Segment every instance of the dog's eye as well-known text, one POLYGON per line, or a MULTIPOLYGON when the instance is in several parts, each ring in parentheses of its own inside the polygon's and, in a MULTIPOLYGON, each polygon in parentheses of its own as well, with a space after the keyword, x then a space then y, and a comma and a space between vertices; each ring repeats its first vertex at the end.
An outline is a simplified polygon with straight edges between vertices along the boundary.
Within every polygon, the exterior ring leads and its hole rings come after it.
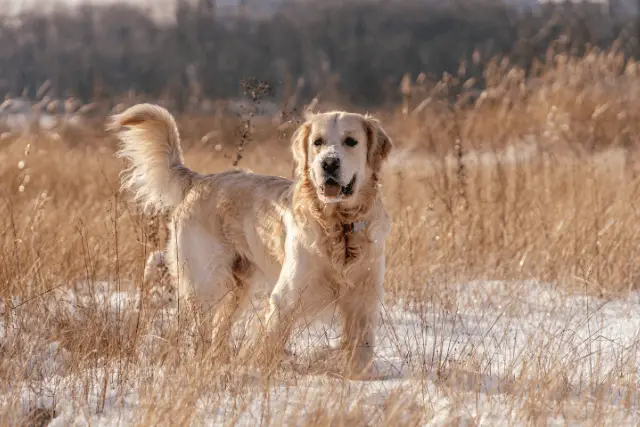
POLYGON ((355 139, 351 137, 348 137, 344 140, 344 144, 350 147, 353 147, 357 145, 358 141, 355 139))
POLYGON ((318 147, 322 145, 323 145, 324 141, 320 138, 319 138, 317 139, 316 139, 313 143, 314 146, 318 147))

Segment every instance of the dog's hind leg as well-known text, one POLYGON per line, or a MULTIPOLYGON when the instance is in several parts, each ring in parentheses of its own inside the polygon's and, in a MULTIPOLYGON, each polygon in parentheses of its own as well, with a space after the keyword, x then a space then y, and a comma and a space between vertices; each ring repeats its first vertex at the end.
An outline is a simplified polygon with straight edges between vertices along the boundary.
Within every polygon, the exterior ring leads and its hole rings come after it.
POLYGON ((196 305, 198 332, 197 342, 203 356, 214 358, 223 362, 227 361, 231 353, 230 341, 232 328, 236 315, 246 303, 248 299, 248 287, 234 275, 228 275, 227 268, 220 268, 214 273, 217 277, 210 284, 218 290, 196 301, 196 305))
POLYGON ((238 314, 244 310, 249 298, 249 282, 252 272, 253 266, 244 258, 237 256, 232 265, 232 269, 233 279, 229 290, 222 298, 215 308, 215 312, 213 316, 211 337, 212 341, 212 356, 217 359, 222 360, 228 359, 231 354, 231 349, 230 344, 232 328, 238 314))
POLYGON ((168 258, 173 258, 174 274, 177 279, 180 295, 187 295, 193 309, 196 326, 196 349, 200 354, 225 360, 231 353, 230 343, 231 331, 236 315, 248 300, 249 287, 247 282, 253 272, 253 265, 247 260, 239 255, 223 239, 196 223, 187 220, 177 224, 172 240, 176 243, 170 246, 168 258))

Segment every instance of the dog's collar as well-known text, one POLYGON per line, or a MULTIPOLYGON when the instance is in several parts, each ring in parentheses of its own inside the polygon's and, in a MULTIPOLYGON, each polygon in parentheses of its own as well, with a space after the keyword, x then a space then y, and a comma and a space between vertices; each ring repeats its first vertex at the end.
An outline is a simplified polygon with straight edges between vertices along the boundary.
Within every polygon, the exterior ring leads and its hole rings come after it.
POLYGON ((347 224, 343 224, 343 229, 345 233, 357 233, 365 229, 368 223, 364 220, 360 220, 352 223, 347 224))

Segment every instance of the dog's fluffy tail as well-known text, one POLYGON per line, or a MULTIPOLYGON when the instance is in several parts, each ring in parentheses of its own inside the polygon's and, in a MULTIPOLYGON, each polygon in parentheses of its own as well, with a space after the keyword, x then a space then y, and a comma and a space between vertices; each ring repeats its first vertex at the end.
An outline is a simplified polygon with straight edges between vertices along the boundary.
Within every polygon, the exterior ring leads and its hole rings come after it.
POLYGON ((117 156, 128 159, 131 166, 122 173, 122 187, 134 191, 135 201, 142 204, 145 210, 160 212, 178 206, 197 174, 184 166, 179 133, 177 126, 172 115, 165 109, 159 106, 150 104, 138 104, 121 113, 111 117, 107 129, 116 130, 121 143, 117 156))

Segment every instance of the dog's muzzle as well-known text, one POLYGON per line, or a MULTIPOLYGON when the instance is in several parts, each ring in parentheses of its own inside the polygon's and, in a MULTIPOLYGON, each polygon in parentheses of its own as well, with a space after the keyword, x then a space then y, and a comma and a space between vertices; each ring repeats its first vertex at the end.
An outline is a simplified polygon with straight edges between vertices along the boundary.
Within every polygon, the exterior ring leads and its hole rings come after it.
POLYGON ((346 185, 341 185, 335 178, 331 177, 326 178, 325 182, 323 186, 323 193, 325 197, 332 198, 336 198, 340 196, 348 197, 354 194, 353 192, 356 180, 356 176, 355 173, 350 182, 346 185))

